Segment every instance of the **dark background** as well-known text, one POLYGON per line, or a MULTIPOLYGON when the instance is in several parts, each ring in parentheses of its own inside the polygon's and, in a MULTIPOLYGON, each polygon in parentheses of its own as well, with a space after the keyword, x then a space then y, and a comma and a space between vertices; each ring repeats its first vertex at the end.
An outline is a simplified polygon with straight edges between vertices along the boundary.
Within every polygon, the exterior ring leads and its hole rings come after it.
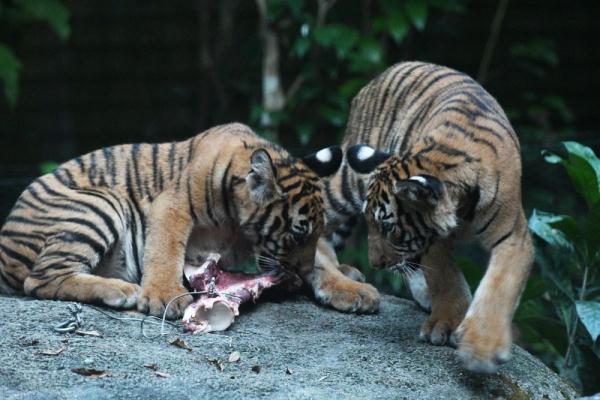
MULTIPOLYGON (((216 124, 234 121, 248 123, 260 131, 258 119, 252 117, 253 108, 261 102, 261 48, 257 10, 253 1, 225 1, 226 7, 215 1, 95 1, 65 3, 71 12, 71 35, 64 43, 43 24, 32 25, 25 31, 7 36, 23 63, 20 94, 17 105, 11 110, 0 96, 0 218, 4 216, 27 180, 39 174, 39 164, 49 161, 62 162, 82 153, 111 144, 146 141, 153 142, 183 139, 216 124)), ((598 39, 600 35, 598 3, 594 1, 566 2, 560 1, 513 1, 508 4, 485 86, 514 117, 512 121, 521 137, 525 162, 541 162, 539 150, 555 146, 561 139, 578 139, 597 146, 599 129, 598 94, 600 87, 598 39), (545 70, 542 78, 524 67, 524 60, 511 55, 511 48, 533 39, 550 42, 556 65, 540 62, 534 67, 545 70), (528 94, 559 97, 565 112, 572 116, 568 121, 559 120, 554 109, 532 110, 533 116, 523 115, 538 104, 523 98, 528 94), (532 125, 538 132, 528 135, 532 125), (565 124, 571 131, 564 134, 565 124)), ((361 75, 366 80, 393 63, 406 60, 424 60, 449 66, 476 77, 498 3, 493 1, 462 2, 462 13, 431 8, 424 31, 412 29, 401 44, 386 43, 385 60, 361 75)), ((300 115, 314 120, 312 138, 304 147, 297 142, 296 120, 287 121, 280 130, 281 141, 297 153, 339 141, 344 126, 336 126, 319 114, 300 115)), ((361 26, 363 2, 347 0, 332 6, 327 19, 361 26)), ((525 194, 530 185, 544 189, 553 197, 554 177, 536 171, 535 166, 525 170, 525 194)), ((282 56, 281 67, 284 83, 294 75, 297 62, 309 62, 313 60, 293 60, 292 64, 282 56)), ((376 2, 370 2, 374 19, 378 12, 376 2)), ((315 7, 307 0, 307 13, 315 7)))
MULTIPOLYGON (((528 216, 534 208, 583 217, 584 204, 575 194, 563 169, 543 162, 542 149, 559 150, 561 141, 574 140, 596 149, 600 148, 598 101, 600 86, 599 5, 598 1, 549 1, 337 0, 268 0, 266 17, 257 10, 261 0, 139 1, 108 0, 64 1, 70 33, 61 39, 52 28, 52 12, 48 20, 13 13, 23 5, 35 5, 59 0, 0 0, 0 41, 12 49, 21 62, 18 97, 12 106, 0 92, 0 221, 4 219, 19 193, 32 179, 61 162, 97 148, 127 142, 157 142, 184 139, 217 124, 240 120, 299 155, 341 141, 351 97, 368 81, 396 61, 421 60, 447 65, 477 78, 507 112, 521 140, 524 171, 523 184, 524 202, 528 216), (265 28, 278 39, 280 76, 287 102, 280 110, 265 108, 262 88, 265 28), (261 115, 270 115, 272 124, 261 123, 261 115)), ((574 368, 560 358, 567 352, 564 335, 553 341, 544 336, 564 328, 546 297, 536 268, 529 286, 541 285, 541 291, 527 290, 517 315, 518 341, 587 393, 600 390, 594 374, 600 371, 598 359, 589 352, 580 356, 574 368), (542 318, 554 318, 557 325, 541 323, 542 318)), ((350 249, 343 253, 343 259, 362 267, 371 281, 384 290, 402 295, 402 279, 368 269, 364 236, 359 234, 350 249)), ((486 258, 469 248, 458 259, 471 284, 475 286, 486 258)))

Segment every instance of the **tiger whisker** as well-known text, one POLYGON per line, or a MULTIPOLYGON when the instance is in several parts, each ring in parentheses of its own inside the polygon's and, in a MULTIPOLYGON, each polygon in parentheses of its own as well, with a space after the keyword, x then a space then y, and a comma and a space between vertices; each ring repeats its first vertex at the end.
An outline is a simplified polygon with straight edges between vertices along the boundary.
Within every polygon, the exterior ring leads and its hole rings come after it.
POLYGON ((406 263, 413 267, 422 268, 427 270, 431 270, 433 268, 425 265, 410 261, 406 261, 406 263))

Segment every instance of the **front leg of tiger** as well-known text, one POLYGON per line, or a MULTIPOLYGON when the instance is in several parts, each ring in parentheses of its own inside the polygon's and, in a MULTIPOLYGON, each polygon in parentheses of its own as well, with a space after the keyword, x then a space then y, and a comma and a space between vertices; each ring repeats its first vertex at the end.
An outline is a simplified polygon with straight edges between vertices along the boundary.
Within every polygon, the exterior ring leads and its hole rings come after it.
POLYGON ((467 369, 477 372, 490 373, 495 372, 501 364, 510 359, 512 338, 512 318, 529 274, 533 259, 533 249, 530 236, 523 221, 522 229, 516 230, 509 236, 493 247, 488 268, 485 275, 475 293, 474 298, 464 319, 459 326, 456 333, 459 344, 457 353, 467 369))
POLYGON ((314 291, 316 299, 321 303, 332 307, 340 311, 346 312, 367 313, 373 313, 378 311, 381 297, 376 288, 369 284, 354 280, 345 275, 340 271, 338 262, 334 251, 324 238, 320 238, 318 243, 314 269, 308 271, 304 271, 302 278, 310 284, 314 291))
MULTIPOLYGON (((428 291, 431 297, 431 314, 421 327, 419 335, 420 339, 435 345, 444 345, 448 343, 454 345, 451 335, 463 319, 471 300, 470 290, 461 271, 454 264, 452 258, 452 246, 450 240, 439 240, 430 247, 427 253, 423 255, 421 261, 425 267, 423 268, 428 291)), ((412 279, 409 274, 408 281, 412 279)), ((411 291, 414 297, 415 292, 411 291)))
POLYGON ((165 192, 154 201, 148 218, 149 222, 145 247, 141 294, 138 300, 138 310, 151 315, 162 316, 170 301, 171 303, 167 310, 166 318, 173 319, 181 316, 186 306, 192 301, 192 297, 183 285, 182 279, 186 244, 192 228, 192 219, 187 205, 180 204, 165 192))

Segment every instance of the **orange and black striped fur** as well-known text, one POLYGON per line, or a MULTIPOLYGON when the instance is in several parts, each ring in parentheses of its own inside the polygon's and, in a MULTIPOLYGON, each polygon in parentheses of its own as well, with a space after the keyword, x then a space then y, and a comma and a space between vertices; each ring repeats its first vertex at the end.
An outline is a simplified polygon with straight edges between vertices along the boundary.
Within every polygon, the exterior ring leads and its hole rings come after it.
MULTIPOLYGON (((322 288, 328 277, 314 267, 316 243, 323 230, 324 216, 321 181, 316 171, 333 174, 341 162, 342 154, 339 147, 326 149, 302 160, 295 159, 282 149, 260 138, 244 125, 230 124, 212 128, 186 141, 161 144, 137 144, 109 147, 75 158, 36 180, 21 194, 0 233, 0 292, 23 292, 34 297, 97 303, 119 308, 136 307, 141 311, 156 315, 162 314, 168 301, 187 292, 182 283, 182 269, 186 260, 196 260, 209 252, 220 251, 226 266, 254 254, 260 268, 296 274, 315 285, 315 290, 344 291, 334 284, 322 288)), ((177 317, 192 299, 188 294, 175 301, 169 311, 169 317, 177 317)))
POLYGON ((366 218, 369 234, 369 258, 372 266, 409 271, 409 285, 420 305, 431 301, 431 316, 422 327, 420 337, 437 345, 458 342, 459 354, 469 369, 485 372, 493 371, 510 356, 511 320, 532 264, 533 250, 521 199, 521 163, 519 142, 505 114, 494 98, 472 79, 464 74, 445 67, 419 62, 407 62, 392 66, 362 89, 354 99, 342 147, 346 154, 346 160, 336 175, 325 182, 326 203, 328 207, 328 220, 335 224, 362 212, 366 218), (452 245, 457 240, 477 241, 491 254, 486 273, 472 299, 464 278, 452 262, 452 245), (415 261, 421 264, 420 271, 414 272, 415 261))

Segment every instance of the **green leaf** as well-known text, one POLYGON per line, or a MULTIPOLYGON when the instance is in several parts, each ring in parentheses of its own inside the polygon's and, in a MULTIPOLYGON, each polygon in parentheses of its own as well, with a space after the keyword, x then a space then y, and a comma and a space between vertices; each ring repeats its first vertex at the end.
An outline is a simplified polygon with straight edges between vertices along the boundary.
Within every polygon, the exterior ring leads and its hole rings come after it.
POLYGON ((576 307, 578 315, 583 324, 586 328, 590 334, 594 343, 600 334, 600 302, 594 301, 576 301, 576 307))
POLYGON ((47 174, 52 172, 60 165, 56 162, 50 161, 48 161, 40 164, 40 172, 43 174, 47 174))
POLYGON ((340 86, 339 91, 340 95, 345 99, 349 99, 355 96, 364 85, 366 84, 365 79, 361 79, 355 78, 357 79, 351 79, 347 81, 340 86))
POLYGON ((600 200, 600 161, 596 156, 592 149, 576 142, 569 141, 562 143, 568 154, 568 158, 564 158, 559 155, 546 152, 545 158, 547 162, 554 163, 560 162, 565 167, 570 178, 577 192, 583 196, 588 206, 590 207, 600 200))
POLYGON ((410 22, 406 16, 405 12, 401 6, 401 2, 394 0, 381 0, 380 3, 385 17, 376 19, 373 24, 374 29, 378 32, 385 32, 390 34, 396 43, 401 43, 408 33, 410 26, 410 22))
POLYGON ((307 54, 310 49, 311 42, 310 41, 307 37, 303 37, 301 36, 297 38, 292 47, 291 52, 294 55, 298 58, 301 58, 307 54))
POLYGON ((568 124, 572 123, 574 118, 573 114, 566 104, 565 99, 559 96, 555 95, 548 95, 544 96, 542 100, 544 104, 553 110, 561 118, 562 122, 568 124))
POLYGON ((4 89, 4 93, 9 105, 13 108, 16 104, 18 93, 18 80, 19 74, 22 64, 10 48, 0 42, 0 79, 3 83, 4 89))
POLYGON ((406 4, 406 10, 410 19, 415 27, 420 31, 421 31, 425 28, 428 12, 427 2, 423 0, 408 0, 406 4))
POLYGON ((314 36, 317 43, 324 47, 335 49, 337 57, 341 59, 345 58, 357 42, 360 36, 357 30, 341 24, 329 24, 331 25, 326 25, 314 30, 314 36))
MULTIPOLYGON (((564 252, 557 248, 555 251, 549 249, 548 253, 539 251, 535 255, 535 259, 540 268, 540 272, 551 297, 553 305, 556 310, 557 314, 563 316, 569 313, 575 297, 573 289, 573 285, 567 269, 564 266, 565 257, 564 252), (562 258, 556 256, 564 256, 562 258)), ((566 322, 568 323, 569 319, 567 317, 566 322)))
POLYGON ((34 17, 46 22, 56 33, 62 40, 66 40, 70 34, 70 27, 69 23, 70 13, 68 9, 60 2, 56 0, 16 0, 15 2, 23 9, 34 17))
POLYGON ((357 50, 349 55, 351 60, 350 69, 353 72, 370 72, 383 63, 383 51, 380 42, 371 37, 363 37, 358 44, 357 50))
POLYGON ((584 223, 584 234, 587 244, 587 249, 588 253, 585 262, 588 264, 592 264, 596 262, 596 258, 600 253, 600 201, 599 201, 589 207, 589 212, 584 223))
POLYGON ((589 206, 600 200, 600 160, 597 158, 592 149, 576 142, 562 142, 570 156, 566 163, 567 171, 576 189, 584 198, 589 206))
POLYGON ((323 105, 318 108, 318 113, 323 117, 331 124, 338 127, 342 127, 346 119, 346 114, 344 111, 329 105, 323 105))
POLYGON ((400 44, 407 35, 409 31, 409 24, 404 15, 400 14, 400 15, 388 18, 388 30, 390 34, 396 43, 400 44))
POLYGON ((574 249, 574 242, 578 241, 580 236, 576 221, 572 217, 563 215, 556 215, 540 211, 534 209, 533 213, 529 220, 529 227, 531 231, 547 243, 551 245, 570 249, 574 249))
POLYGON ((525 43, 519 43, 513 46, 510 51, 512 56, 519 58, 531 60, 531 61, 544 63, 550 66, 557 66, 559 59, 553 42, 549 40, 541 38, 534 38, 525 43))

